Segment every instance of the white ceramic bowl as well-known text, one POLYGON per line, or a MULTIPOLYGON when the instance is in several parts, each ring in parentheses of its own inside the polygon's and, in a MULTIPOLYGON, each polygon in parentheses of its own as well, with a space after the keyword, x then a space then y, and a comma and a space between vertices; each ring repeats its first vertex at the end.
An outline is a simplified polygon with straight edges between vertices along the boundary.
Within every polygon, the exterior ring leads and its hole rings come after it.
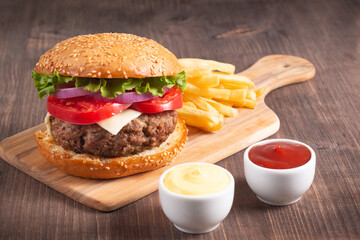
POLYGON ((315 153, 311 147, 301 142, 288 139, 271 139, 259 142, 252 145, 247 148, 244 154, 244 170, 247 183, 260 200, 268 204, 279 206, 288 205, 297 202, 309 188, 313 181, 315 173, 316 157, 315 153), (311 157, 309 161, 303 165, 295 168, 285 169, 271 169, 259 166, 252 162, 249 158, 249 152, 251 148, 257 145, 261 145, 275 141, 278 142, 286 142, 295 143, 303 145, 309 149, 311 153, 311 157))
POLYGON ((184 232, 195 234, 209 232, 217 228, 223 219, 227 216, 231 209, 234 197, 234 192, 235 184, 234 179, 230 172, 223 168, 214 164, 193 162, 194 163, 184 163, 187 164, 206 164, 213 165, 222 169, 230 176, 230 184, 223 190, 214 194, 202 195, 183 195, 172 192, 164 186, 164 178, 167 173, 173 169, 184 164, 181 164, 173 167, 164 172, 161 176, 159 182, 159 195, 162 208, 165 214, 174 224, 176 228, 184 232))

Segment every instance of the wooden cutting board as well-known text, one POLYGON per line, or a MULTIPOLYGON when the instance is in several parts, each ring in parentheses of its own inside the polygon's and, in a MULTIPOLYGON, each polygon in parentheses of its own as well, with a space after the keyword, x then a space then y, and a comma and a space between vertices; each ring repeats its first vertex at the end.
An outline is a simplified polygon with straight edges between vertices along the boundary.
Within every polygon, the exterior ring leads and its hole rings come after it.
POLYGON ((267 137, 278 131, 280 123, 275 113, 264 104, 264 97, 272 90, 290 84, 310 80, 315 74, 315 68, 311 63, 304 59, 298 57, 283 55, 270 55, 261 59, 248 69, 240 73, 252 79, 258 88, 266 87, 264 95, 257 100, 257 107, 253 109, 239 109, 239 115, 234 118, 227 118, 223 127, 220 131, 208 133, 194 128, 189 128, 189 138, 183 150, 174 163, 166 167, 149 172, 112 180, 97 180, 80 178, 65 174, 48 163, 39 153, 33 136, 35 131, 46 127, 42 124, 17 134, 4 140, 0 144, 0 156, 7 162, 43 183, 71 198, 87 206, 103 211, 111 211, 128 204, 157 190, 159 176, 168 168, 177 164, 188 162, 204 162, 215 163, 245 148, 251 144, 267 137))

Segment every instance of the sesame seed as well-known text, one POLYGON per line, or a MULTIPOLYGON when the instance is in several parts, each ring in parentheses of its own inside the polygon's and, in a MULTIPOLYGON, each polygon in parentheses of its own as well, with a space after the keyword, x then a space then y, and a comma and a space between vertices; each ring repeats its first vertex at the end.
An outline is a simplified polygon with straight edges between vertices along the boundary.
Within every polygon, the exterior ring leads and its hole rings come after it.
POLYGON ((110 167, 105 167, 105 169, 110 170, 110 167))
POLYGON ((92 172, 94 170, 91 166, 90 169, 92 172))

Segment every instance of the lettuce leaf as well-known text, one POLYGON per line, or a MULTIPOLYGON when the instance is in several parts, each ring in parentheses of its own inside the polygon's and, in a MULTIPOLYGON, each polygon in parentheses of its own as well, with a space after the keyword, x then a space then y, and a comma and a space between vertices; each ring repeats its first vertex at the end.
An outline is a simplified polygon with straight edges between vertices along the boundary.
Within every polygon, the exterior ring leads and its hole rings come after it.
POLYGON ((174 86, 178 87, 182 91, 184 91, 186 87, 186 75, 184 71, 174 76, 151 77, 143 78, 114 79, 94 78, 74 77, 62 76, 56 71, 52 74, 39 74, 32 70, 32 77, 35 81, 34 85, 37 89, 39 98, 43 98, 47 94, 49 95, 56 92, 56 85, 67 83, 74 81, 76 87, 81 87, 86 90, 94 92, 101 91, 103 97, 110 98, 114 98, 118 95, 123 93, 128 90, 134 90, 139 94, 150 92, 155 96, 162 96, 164 93, 164 87, 170 88, 174 86))
POLYGON ((34 85, 37 89, 38 91, 38 95, 41 99, 47 94, 49 95, 55 92, 55 85, 57 85, 67 83, 73 80, 73 77, 60 76, 56 70, 54 74, 50 74, 46 75, 37 73, 34 71, 32 71, 32 77, 35 81, 34 85))

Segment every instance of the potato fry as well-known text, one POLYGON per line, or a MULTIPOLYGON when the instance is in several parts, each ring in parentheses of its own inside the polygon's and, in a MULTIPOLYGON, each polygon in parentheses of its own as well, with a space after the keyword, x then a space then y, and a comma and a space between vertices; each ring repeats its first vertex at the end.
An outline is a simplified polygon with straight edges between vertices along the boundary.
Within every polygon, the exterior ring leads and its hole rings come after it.
POLYGON ((257 98, 264 94, 265 90, 265 88, 260 88, 255 90, 256 95, 256 99, 257 98))
POLYGON ((235 70, 235 66, 231 64, 218 62, 216 61, 208 60, 210 65, 213 72, 219 72, 229 74, 234 74, 235 70))
POLYGON ((255 88, 255 86, 253 82, 248 78, 244 76, 240 75, 232 75, 218 74, 220 79, 220 83, 226 85, 232 86, 240 88, 244 87, 255 88))
POLYGON ((190 78, 188 78, 188 82, 192 83, 197 86, 201 88, 205 88, 214 87, 218 86, 220 81, 219 76, 220 75, 214 74, 209 74, 211 75, 206 75, 198 77, 190 78))
POLYGON ((222 121, 218 121, 220 122, 216 125, 211 127, 200 127, 200 129, 207 131, 217 131, 221 129, 223 125, 224 122, 222 121))
POLYGON ((221 83, 215 88, 224 89, 230 89, 228 90, 237 89, 248 89, 248 87, 246 86, 241 86, 225 83, 221 83))
POLYGON ((226 88, 223 84, 219 84, 216 88, 221 89, 226 89, 226 88))
POLYGON ((235 70, 235 66, 231 64, 219 62, 211 60, 200 59, 194 58, 182 58, 184 59, 179 59, 180 64, 186 72, 187 71, 192 71, 192 69, 210 69, 210 71, 216 71, 225 73, 230 74, 234 74, 235 70))
POLYGON ((184 93, 183 96, 183 97, 185 101, 189 101, 195 104, 197 108, 202 110, 206 111, 215 115, 219 115, 219 112, 210 104, 202 98, 199 96, 192 94, 188 93, 184 93))
POLYGON ((185 121, 186 124, 192 126, 208 131, 215 131, 221 128, 222 127, 222 123, 219 118, 219 116, 217 116, 211 113, 198 109, 190 108, 192 107, 183 106, 183 108, 176 110, 181 118, 185 121))
POLYGON ((190 83, 188 83, 187 86, 186 91, 190 93, 205 97, 210 98, 214 98, 222 100, 228 100, 230 96, 230 90, 226 89, 207 88, 200 88, 190 83))
POLYGON ((234 117, 238 115, 238 111, 230 106, 226 105, 216 101, 210 99, 204 98, 202 98, 206 101, 216 109, 217 111, 225 116, 230 117, 234 117))
POLYGON ((252 109, 256 107, 256 101, 254 101, 246 99, 244 105, 244 107, 248 108, 252 108, 252 109))
POLYGON ((181 66, 185 71, 188 78, 200 77, 203 76, 207 75, 211 73, 211 67, 206 62, 198 61, 193 61, 193 59, 188 58, 190 59, 182 58, 184 59, 179 59, 179 62, 181 66))
POLYGON ((200 128, 206 131, 216 131, 221 129, 224 123, 224 116, 220 114, 219 117, 219 123, 217 125, 210 127, 206 127, 200 128))
POLYGON ((256 102, 248 99, 245 99, 244 102, 238 102, 240 103, 235 102, 233 106, 234 107, 241 108, 239 107, 254 108, 256 107, 256 102))
POLYGON ((183 106, 191 107, 192 108, 196 108, 196 106, 193 102, 187 101, 185 102, 183 102, 183 106))
POLYGON ((216 100, 217 102, 222 104, 228 106, 232 107, 233 106, 233 102, 218 100, 216 100))
POLYGON ((230 90, 230 96, 228 100, 232 102, 240 102, 238 103, 244 102, 244 101, 246 98, 247 93, 247 89, 237 89, 233 90, 230 90))
POLYGON ((248 89, 247 93, 246 94, 246 99, 253 100, 251 101, 256 101, 256 96, 257 98, 255 91, 251 89, 248 89))

